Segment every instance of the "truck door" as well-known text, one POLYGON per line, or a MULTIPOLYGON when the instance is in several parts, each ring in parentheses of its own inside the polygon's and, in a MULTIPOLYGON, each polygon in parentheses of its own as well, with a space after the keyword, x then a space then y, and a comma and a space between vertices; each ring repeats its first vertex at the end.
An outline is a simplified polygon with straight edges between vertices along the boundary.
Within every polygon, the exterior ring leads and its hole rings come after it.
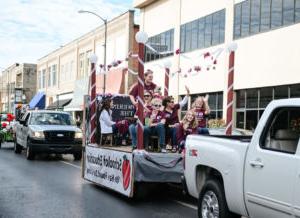
POLYGON ((300 115, 300 108, 294 107, 282 107, 273 111, 261 133, 260 137, 254 138, 250 145, 245 164, 245 173, 244 188, 246 205, 250 216, 260 218, 265 217, 280 218, 293 217, 293 195, 295 183, 294 177, 296 170, 296 152, 299 139, 299 135, 293 125, 295 118, 300 115))
MULTIPOLYGON (((297 149, 296 158, 296 173, 294 179, 295 179, 295 183, 294 200, 294 209, 295 217, 300 217, 300 140, 299 140, 297 149)), ((299 120, 300 122, 300 116, 298 119, 298 127, 299 129, 300 125, 299 120)), ((298 129, 298 133, 300 133, 300 130, 298 129)))

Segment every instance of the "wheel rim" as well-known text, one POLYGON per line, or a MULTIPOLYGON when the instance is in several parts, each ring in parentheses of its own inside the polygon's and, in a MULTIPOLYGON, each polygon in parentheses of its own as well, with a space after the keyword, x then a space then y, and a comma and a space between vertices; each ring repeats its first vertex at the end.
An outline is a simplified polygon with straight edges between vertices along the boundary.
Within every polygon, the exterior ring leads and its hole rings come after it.
POLYGON ((202 217, 205 218, 219 218, 219 206, 218 199, 216 195, 213 191, 207 191, 204 195, 203 200, 202 198, 201 209, 202 217))

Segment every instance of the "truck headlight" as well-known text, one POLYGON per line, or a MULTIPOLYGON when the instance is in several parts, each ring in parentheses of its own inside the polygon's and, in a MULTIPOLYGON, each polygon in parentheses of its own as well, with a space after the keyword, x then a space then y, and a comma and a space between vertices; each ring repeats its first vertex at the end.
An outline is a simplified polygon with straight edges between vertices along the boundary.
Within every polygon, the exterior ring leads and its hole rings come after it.
POLYGON ((83 135, 82 132, 76 132, 75 135, 75 139, 82 139, 83 135))
POLYGON ((45 137, 44 133, 41 131, 34 131, 36 132, 32 132, 32 137, 36 138, 41 139, 45 137))

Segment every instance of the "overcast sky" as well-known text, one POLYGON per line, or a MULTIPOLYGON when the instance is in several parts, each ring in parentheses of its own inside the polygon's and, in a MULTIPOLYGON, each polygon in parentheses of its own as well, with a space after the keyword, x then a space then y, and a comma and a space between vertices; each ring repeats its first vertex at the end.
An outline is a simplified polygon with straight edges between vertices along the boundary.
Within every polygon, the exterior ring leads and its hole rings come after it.
POLYGON ((132 0, 0 0, 1 5, 0 10, 0 71, 14 63, 36 63, 37 59, 41 58, 50 52, 88 32, 100 25, 102 25, 102 21, 98 18, 89 14, 78 14, 79 9, 90 10, 99 14, 104 18, 111 19, 123 13, 132 8, 132 0))

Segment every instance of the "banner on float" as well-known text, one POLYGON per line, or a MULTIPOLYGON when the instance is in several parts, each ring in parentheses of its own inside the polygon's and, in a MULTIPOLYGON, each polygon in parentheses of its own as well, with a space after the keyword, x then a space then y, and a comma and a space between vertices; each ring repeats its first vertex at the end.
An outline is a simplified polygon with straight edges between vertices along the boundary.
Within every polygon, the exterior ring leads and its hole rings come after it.
POLYGON ((96 147, 86 146, 85 151, 85 161, 84 178, 90 181, 121 193, 129 197, 133 196, 132 195, 133 182, 132 161, 132 153, 118 151, 100 148, 96 147))

